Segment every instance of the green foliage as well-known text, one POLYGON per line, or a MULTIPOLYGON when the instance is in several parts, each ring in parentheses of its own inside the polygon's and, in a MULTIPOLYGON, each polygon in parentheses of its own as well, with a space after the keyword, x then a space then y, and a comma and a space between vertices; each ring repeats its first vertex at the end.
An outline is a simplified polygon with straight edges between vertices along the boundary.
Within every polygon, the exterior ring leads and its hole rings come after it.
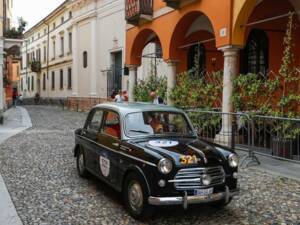
POLYGON ((166 77, 161 77, 151 74, 145 81, 141 80, 139 80, 137 85, 135 86, 134 91, 134 96, 137 101, 146 102, 151 102, 152 98, 151 100, 150 94, 152 91, 156 91, 158 95, 164 99, 166 99, 167 85, 167 81, 166 77))
POLYGON ((235 110, 238 111, 254 112, 262 114, 268 114, 272 108, 273 95, 280 85, 280 82, 278 77, 267 79, 261 79, 255 74, 248 74, 246 75, 241 75, 235 78, 233 82, 233 86, 234 92, 233 90, 232 100, 235 110))
MULTIPOLYGON (((294 61, 294 56, 292 52, 294 46, 293 41, 294 21, 293 23, 295 13, 290 13, 285 37, 284 40, 284 51, 283 55, 282 62, 279 72, 279 76, 282 82, 280 88, 281 98, 279 102, 277 111, 281 111, 281 116, 288 114, 295 111, 295 106, 295 105, 300 104, 300 97, 298 93, 298 87, 300 78, 299 73, 295 72, 295 68, 292 65, 294 61)), ((297 112, 295 112, 293 116, 296 116, 297 112)))
POLYGON ((154 91, 156 92, 158 96, 162 97, 165 101, 167 97, 167 78, 164 76, 158 76, 157 73, 157 67, 160 62, 159 60, 154 60, 152 61, 151 62, 151 66, 150 73, 147 79, 145 80, 139 80, 137 84, 134 88, 134 96, 137 101, 144 102, 151 102, 152 100, 150 96, 150 93, 154 91))
POLYGON ((222 87, 222 72, 214 72, 210 74, 206 74, 206 77, 201 78, 193 76, 188 72, 184 72, 177 76, 177 84, 175 88, 171 92, 170 97, 174 103, 175 106, 179 107, 183 107, 207 109, 211 109, 221 105, 222 87))
POLYGON ((38 61, 32 61, 31 63, 30 61, 30 65, 32 72, 34 72, 39 73, 41 70, 41 63, 38 61))
MULTIPOLYGON (((250 113, 271 116, 280 117, 295 118, 300 117, 297 107, 300 103, 300 97, 298 87, 299 87, 300 73, 293 65, 294 60, 293 49, 293 29, 294 31, 293 21, 294 13, 290 13, 283 45, 284 45, 284 49, 281 67, 280 68, 279 73, 274 76, 267 79, 260 79, 257 74, 240 75, 233 81, 234 93, 232 97, 232 101, 236 111, 246 111, 250 113)), ((274 123, 272 132, 277 136, 283 138, 294 138, 300 134, 300 129, 296 123, 288 120, 281 120, 274 123)))
POLYGON ((4 36, 8 38, 21 39, 23 36, 23 34, 27 25, 27 23, 21 16, 20 18, 19 16, 18 21, 19 24, 17 28, 13 27, 5 32, 4 36))
POLYGON ((9 80, 5 75, 3 78, 3 86, 5 87, 11 84, 11 80, 9 80))
POLYGON ((23 34, 26 28, 27 24, 27 22, 21 17, 19 17, 18 20, 19 25, 17 29, 19 33, 23 34))

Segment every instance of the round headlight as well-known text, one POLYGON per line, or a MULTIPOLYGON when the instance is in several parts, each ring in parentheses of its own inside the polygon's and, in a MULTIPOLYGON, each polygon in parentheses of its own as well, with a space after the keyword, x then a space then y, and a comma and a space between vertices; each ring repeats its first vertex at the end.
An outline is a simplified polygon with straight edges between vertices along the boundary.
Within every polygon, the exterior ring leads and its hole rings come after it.
POLYGON ((205 186, 209 186, 211 184, 212 180, 211 176, 209 175, 203 175, 202 178, 202 182, 205 186))
POLYGON ((167 174, 171 172, 172 170, 172 166, 173 168, 172 162, 168 159, 164 158, 160 160, 158 164, 158 170, 163 174, 167 174))
POLYGON ((238 167, 239 163, 239 159, 237 155, 236 154, 232 154, 230 156, 229 154, 228 160, 230 168, 231 167, 235 167, 233 168, 238 167))

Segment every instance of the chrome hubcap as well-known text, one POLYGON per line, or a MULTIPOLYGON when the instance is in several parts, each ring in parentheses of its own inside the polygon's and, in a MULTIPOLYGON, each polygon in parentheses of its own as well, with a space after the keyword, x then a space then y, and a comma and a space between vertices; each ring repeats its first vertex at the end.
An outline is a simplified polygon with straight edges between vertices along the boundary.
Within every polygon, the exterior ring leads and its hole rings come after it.
POLYGON ((140 211, 142 209, 143 203, 143 194, 142 189, 139 183, 135 181, 134 181, 130 183, 128 191, 128 195, 129 203, 131 207, 134 211, 140 211))
POLYGON ((82 152, 80 155, 79 153, 79 158, 78 162, 79 166, 79 170, 80 172, 84 171, 84 167, 85 169, 84 164, 84 158, 82 152))

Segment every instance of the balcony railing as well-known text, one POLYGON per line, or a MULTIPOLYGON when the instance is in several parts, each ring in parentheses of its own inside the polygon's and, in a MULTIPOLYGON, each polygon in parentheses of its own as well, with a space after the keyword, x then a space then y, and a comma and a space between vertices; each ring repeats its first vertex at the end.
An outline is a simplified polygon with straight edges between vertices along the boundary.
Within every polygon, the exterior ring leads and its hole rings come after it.
POLYGON ((125 7, 125 14, 126 19, 129 24, 137 25, 141 22, 150 21, 152 20, 153 10, 153 0, 126 0, 125 7))
POLYGON ((41 70, 41 62, 39 61, 35 61, 31 62, 31 71, 34 72, 39 73, 41 70))
POLYGON ((194 2, 197 0, 163 0, 166 4, 167 6, 172 8, 177 9, 181 7, 186 4, 188 4, 192 2, 194 2))

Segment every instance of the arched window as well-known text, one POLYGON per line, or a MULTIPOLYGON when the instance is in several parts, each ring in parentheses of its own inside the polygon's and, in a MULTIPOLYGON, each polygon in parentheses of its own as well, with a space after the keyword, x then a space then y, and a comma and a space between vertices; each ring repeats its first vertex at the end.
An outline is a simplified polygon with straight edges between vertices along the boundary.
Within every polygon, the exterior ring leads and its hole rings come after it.
POLYGON ((242 72, 245 74, 251 73, 254 74, 261 74, 265 76, 267 76, 269 69, 269 43, 268 38, 266 34, 263 30, 255 29, 253 29, 250 33, 248 37, 247 43, 243 53, 244 57, 243 58, 243 67, 242 72))
POLYGON ((191 46, 189 50, 188 51, 188 71, 193 75, 197 77, 203 77, 205 71, 206 57, 206 53, 205 48, 203 44, 197 44, 192 46, 191 46))

